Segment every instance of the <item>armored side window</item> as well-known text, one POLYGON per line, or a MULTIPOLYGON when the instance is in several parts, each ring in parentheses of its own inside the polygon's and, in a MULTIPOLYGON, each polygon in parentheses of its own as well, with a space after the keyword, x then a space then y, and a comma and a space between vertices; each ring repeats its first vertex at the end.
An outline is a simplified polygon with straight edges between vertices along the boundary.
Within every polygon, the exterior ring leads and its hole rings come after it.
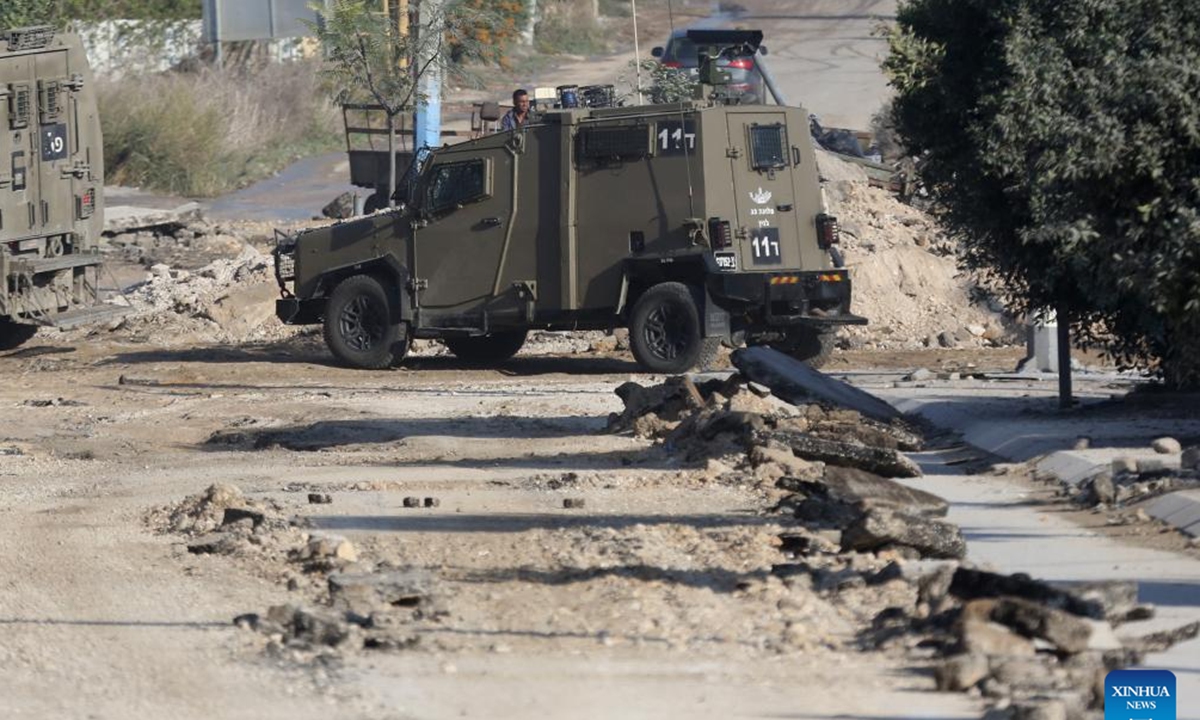
POLYGON ((487 159, 476 159, 463 162, 450 163, 434 167, 426 193, 426 208, 429 212, 436 213, 451 209, 464 204, 480 200, 491 195, 489 165, 487 159))
POLYGON ((751 145, 751 159, 753 170, 767 170, 787 167, 788 163, 786 129, 781 123, 770 125, 753 125, 749 128, 751 145))
POLYGON ((14 84, 9 86, 8 99, 9 120, 10 128, 14 130, 28 127, 30 119, 30 87, 25 84, 14 84))
POLYGON ((578 158, 603 161, 608 160, 619 160, 640 159, 650 155, 650 134, 648 125, 633 125, 610 127, 591 127, 581 130, 577 137, 578 158))

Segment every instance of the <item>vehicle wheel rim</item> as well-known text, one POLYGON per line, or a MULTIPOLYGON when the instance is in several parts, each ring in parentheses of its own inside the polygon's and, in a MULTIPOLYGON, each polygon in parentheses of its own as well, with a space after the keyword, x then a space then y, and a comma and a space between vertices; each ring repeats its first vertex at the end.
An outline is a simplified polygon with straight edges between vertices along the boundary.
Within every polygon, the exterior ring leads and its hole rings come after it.
POLYGON ((686 316, 680 309, 671 305, 660 305, 648 315, 643 334, 647 347, 654 356, 664 360, 673 360, 684 353, 690 339, 686 316))
POLYGON ((379 314, 368 296, 358 295, 344 307, 339 318, 339 330, 348 347, 356 351, 363 352, 370 351, 384 336, 384 327, 379 314))

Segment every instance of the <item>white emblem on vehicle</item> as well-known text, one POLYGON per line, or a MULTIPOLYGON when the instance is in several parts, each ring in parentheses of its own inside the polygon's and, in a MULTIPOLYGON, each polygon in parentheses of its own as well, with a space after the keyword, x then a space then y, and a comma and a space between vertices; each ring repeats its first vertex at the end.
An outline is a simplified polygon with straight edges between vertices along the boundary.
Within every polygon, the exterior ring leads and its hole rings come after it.
POLYGON ((749 193, 751 200, 757 204, 764 204, 769 203, 772 197, 772 193, 759 187, 757 191, 753 191, 749 193))

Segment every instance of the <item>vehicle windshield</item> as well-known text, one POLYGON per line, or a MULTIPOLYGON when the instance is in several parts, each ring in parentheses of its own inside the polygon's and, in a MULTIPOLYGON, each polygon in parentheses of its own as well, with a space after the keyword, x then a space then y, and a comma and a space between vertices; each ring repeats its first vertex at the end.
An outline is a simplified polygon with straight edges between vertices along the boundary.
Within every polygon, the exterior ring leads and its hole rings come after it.
POLYGON ((685 37, 677 37, 670 40, 662 58, 664 62, 678 62, 684 67, 693 67, 698 65, 698 58, 697 47, 692 41, 685 37))

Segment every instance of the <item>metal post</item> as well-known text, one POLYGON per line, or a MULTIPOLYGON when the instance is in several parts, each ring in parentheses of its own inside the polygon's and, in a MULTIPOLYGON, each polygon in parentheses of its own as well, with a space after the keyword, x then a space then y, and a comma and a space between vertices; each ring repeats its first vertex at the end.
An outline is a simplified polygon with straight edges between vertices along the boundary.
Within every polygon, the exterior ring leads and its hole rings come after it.
POLYGON ((640 68, 640 55, 637 25, 637 17, 636 0, 630 0, 631 4, 631 10, 633 22, 635 61, 635 71, 638 105, 643 105, 643 95, 640 68))
POLYGON ((761 55, 756 55, 754 61, 769 91, 773 97, 777 105, 784 106, 787 104, 782 94, 778 88, 772 75, 767 65, 763 60, 761 55))
POLYGON ((1065 305, 1060 305, 1057 312, 1057 332, 1059 384, 1059 408, 1067 411, 1073 407, 1071 357, 1069 338, 1069 315, 1065 305))

